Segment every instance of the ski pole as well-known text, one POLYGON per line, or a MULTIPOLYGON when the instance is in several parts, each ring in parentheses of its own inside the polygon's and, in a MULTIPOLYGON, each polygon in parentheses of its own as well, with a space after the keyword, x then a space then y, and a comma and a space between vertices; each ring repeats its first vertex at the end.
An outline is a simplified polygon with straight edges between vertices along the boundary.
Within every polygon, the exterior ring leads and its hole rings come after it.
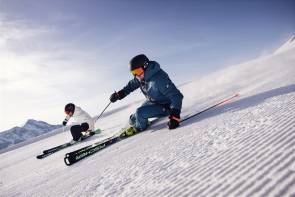
POLYGON ((183 122, 200 114, 209 110, 213 108, 221 105, 224 104, 234 98, 239 96, 240 94, 238 93, 236 94, 231 97, 219 102, 219 103, 216 104, 201 111, 195 114, 191 115, 180 121, 181 122, 183 122))
POLYGON ((100 118, 105 111, 109 106, 111 103, 110 101, 108 104, 97 118, 96 121, 100 118))

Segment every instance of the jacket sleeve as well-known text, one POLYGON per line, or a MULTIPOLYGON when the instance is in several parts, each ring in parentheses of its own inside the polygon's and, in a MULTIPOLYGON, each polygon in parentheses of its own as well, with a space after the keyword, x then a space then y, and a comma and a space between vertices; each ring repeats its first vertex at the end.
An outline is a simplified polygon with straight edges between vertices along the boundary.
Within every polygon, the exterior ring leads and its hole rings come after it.
POLYGON ((64 120, 63 123, 63 125, 66 125, 69 120, 70 120, 71 116, 67 115, 64 120))
POLYGON ((135 79, 130 80, 126 86, 122 89, 125 94, 125 96, 126 96, 135 90, 140 87, 140 83, 138 79, 134 78, 135 79))
POLYGON ((164 77, 158 84, 159 91, 166 97, 170 100, 170 109, 176 109, 180 111, 181 111, 182 105, 183 96, 182 94, 176 87, 168 77, 164 77))

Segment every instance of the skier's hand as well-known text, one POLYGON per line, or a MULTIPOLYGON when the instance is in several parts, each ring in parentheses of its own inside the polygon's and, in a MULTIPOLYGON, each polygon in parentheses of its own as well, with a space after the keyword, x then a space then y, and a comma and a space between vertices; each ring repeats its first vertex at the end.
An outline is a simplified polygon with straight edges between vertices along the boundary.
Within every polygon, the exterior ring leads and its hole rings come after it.
POLYGON ((112 103, 116 102, 119 98, 118 93, 116 92, 114 93, 110 96, 110 100, 112 103))
POLYGON ((126 96, 124 92, 122 91, 124 90, 119 90, 121 91, 115 92, 110 96, 110 101, 113 103, 117 101, 117 100, 121 100, 122 99, 126 96))
POLYGON ((66 118, 68 117, 66 117, 63 122, 63 124, 62 122, 63 126, 66 126, 69 119, 66 118))
POLYGON ((169 121, 167 125, 168 125, 169 129, 174 129, 178 127, 180 122, 180 110, 176 109, 171 109, 169 119, 169 121))
POLYGON ((178 121, 174 119, 170 119, 167 125, 168 125, 168 126, 170 130, 173 129, 177 128, 179 125, 179 121, 178 121))

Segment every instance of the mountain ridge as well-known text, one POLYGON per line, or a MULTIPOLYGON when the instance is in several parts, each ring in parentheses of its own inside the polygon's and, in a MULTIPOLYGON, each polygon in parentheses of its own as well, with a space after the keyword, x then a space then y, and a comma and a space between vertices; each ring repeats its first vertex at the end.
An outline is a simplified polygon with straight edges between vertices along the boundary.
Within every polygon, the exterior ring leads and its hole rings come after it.
POLYGON ((16 126, 8 130, 4 131, 0 133, 0 150, 5 149, 9 147, 20 143, 39 136, 50 132, 61 127, 61 125, 52 125, 40 120, 28 119, 24 125, 20 127, 21 126, 16 126))

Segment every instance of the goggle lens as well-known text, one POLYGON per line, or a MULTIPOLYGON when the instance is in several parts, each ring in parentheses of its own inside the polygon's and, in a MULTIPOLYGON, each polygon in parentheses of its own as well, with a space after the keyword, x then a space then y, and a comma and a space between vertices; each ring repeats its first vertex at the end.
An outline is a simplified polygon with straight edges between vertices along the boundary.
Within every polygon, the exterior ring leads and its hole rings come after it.
POLYGON ((140 68, 135 69, 130 72, 135 76, 139 76, 143 74, 144 72, 143 68, 140 67, 140 68))

